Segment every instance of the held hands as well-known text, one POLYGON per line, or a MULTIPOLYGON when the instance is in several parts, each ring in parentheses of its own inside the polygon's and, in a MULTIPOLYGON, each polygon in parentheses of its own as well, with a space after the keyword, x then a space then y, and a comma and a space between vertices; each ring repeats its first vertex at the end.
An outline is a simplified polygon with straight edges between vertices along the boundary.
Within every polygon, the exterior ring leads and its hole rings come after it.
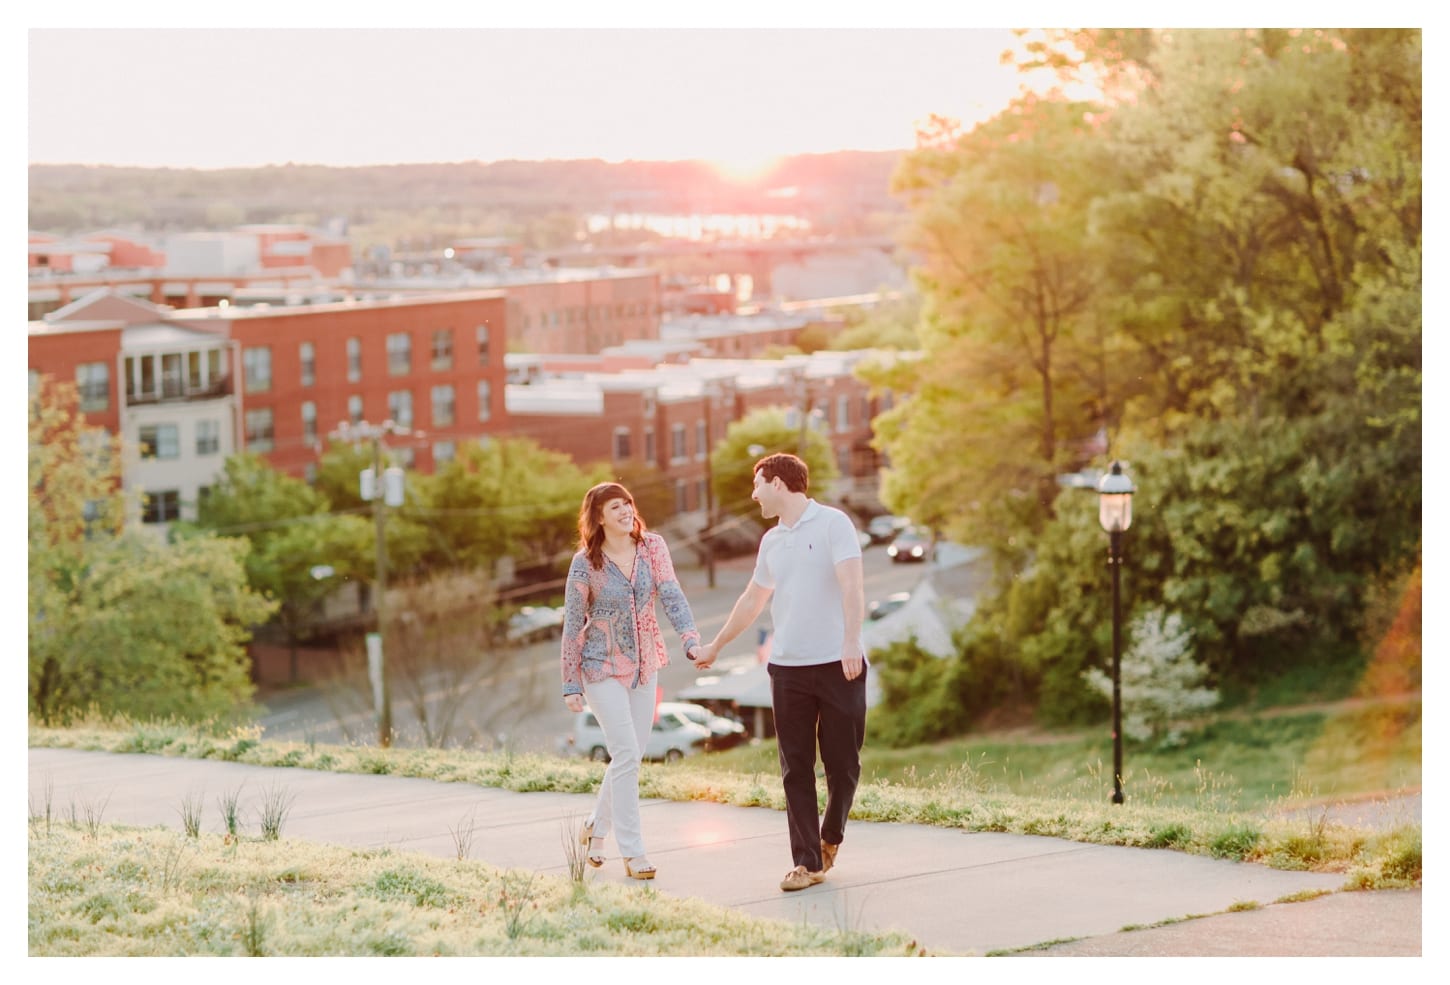
POLYGON ((564 701, 568 709, 572 712, 578 713, 583 711, 585 702, 583 696, 579 694, 569 694, 564 697, 564 701))
POLYGON ((697 670, 703 670, 709 668, 714 662, 718 654, 718 647, 712 643, 701 645, 691 652, 694 656, 693 663, 697 670))

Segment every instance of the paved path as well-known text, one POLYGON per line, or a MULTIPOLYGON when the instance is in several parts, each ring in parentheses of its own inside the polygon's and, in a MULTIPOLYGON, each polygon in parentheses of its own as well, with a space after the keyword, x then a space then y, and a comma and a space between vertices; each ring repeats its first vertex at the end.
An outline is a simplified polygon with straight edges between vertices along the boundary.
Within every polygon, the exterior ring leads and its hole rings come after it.
MULTIPOLYGON (((969 832, 912 824, 852 822, 837 865, 824 884, 788 895, 777 888, 790 857, 783 814, 769 809, 651 800, 642 805, 651 858, 660 867, 654 890, 778 920, 805 921, 833 929, 902 930, 933 952, 966 956, 1069 940, 1042 954, 1295 955, 1421 956, 1421 893, 1344 893, 1302 903, 1270 905, 1301 890, 1340 890, 1343 875, 1285 871, 1168 851, 1094 845, 1047 837, 969 832), (1127 934, 1122 928, 1217 913, 1251 901, 1264 907, 1127 934)), ((382 776, 356 775, 168 757, 35 748, 29 750, 29 803, 40 806, 49 794, 54 810, 103 802, 106 823, 180 828, 180 807, 186 796, 204 796, 203 830, 219 831, 218 796, 240 790, 241 817, 254 819, 266 792, 280 788, 295 797, 282 831, 284 838, 411 851, 452 858, 456 850, 452 833, 471 813, 476 824, 471 857, 501 866, 567 876, 562 832, 590 811, 593 795, 510 792, 467 784, 382 776)), ((628 883, 619 860, 586 877, 628 883)))

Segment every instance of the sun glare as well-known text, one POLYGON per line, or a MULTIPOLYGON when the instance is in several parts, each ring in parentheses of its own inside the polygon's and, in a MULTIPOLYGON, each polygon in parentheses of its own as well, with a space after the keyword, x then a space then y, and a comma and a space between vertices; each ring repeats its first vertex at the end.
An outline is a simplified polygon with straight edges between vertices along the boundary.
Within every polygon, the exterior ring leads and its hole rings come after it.
POLYGON ((723 178, 741 184, 751 184, 763 178, 780 160, 780 155, 768 154, 742 155, 722 157, 712 157, 708 162, 723 178))

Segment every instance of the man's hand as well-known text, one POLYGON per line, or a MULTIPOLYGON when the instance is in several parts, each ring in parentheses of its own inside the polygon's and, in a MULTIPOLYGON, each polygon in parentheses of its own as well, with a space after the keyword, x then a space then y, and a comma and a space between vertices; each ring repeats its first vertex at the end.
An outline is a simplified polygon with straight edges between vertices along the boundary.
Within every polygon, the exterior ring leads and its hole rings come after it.
POLYGON ((585 702, 583 696, 579 694, 570 694, 564 697, 564 701, 569 710, 576 713, 583 711, 585 702))
POLYGON ((714 662, 718 654, 718 650, 713 642, 701 646, 696 650, 697 656, 693 662, 696 669, 701 670, 709 668, 714 662))
POLYGON ((847 680, 853 680, 861 676, 864 668, 864 658, 857 648, 851 647, 843 652, 841 661, 844 675, 847 680))

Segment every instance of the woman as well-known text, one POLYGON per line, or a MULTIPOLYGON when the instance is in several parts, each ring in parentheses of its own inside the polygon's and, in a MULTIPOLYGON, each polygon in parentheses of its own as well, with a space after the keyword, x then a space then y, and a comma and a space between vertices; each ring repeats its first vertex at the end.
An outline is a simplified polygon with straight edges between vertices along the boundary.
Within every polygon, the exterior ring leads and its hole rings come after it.
POLYGON ((603 777, 595 809, 580 834, 590 866, 602 867, 604 839, 612 832, 630 879, 654 879, 657 869, 646 857, 641 828, 638 795, 639 764, 654 720, 657 671, 669 662, 655 604, 662 600, 666 616, 682 640, 689 660, 697 657, 700 637, 662 536, 647 531, 627 488, 609 481, 590 488, 581 505, 578 523, 580 544, 567 577, 561 660, 564 702, 572 712, 583 712, 586 698, 604 733, 610 761, 603 777))

